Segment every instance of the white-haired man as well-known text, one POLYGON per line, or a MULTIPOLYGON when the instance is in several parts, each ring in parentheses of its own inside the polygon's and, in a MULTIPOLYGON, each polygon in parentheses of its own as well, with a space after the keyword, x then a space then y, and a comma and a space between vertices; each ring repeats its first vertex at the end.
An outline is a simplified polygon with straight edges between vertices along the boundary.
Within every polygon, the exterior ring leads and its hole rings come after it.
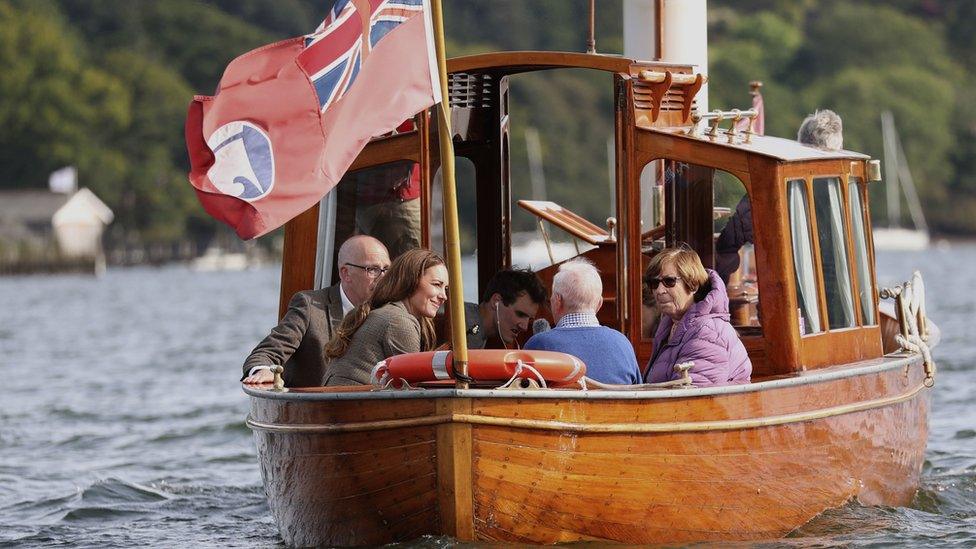
POLYGON ((525 349, 547 350, 568 353, 581 359, 587 366, 587 377, 603 383, 614 384, 641 384, 641 377, 633 347, 622 333, 599 324, 596 314, 603 305, 602 282, 598 271, 594 265, 586 259, 578 258, 563 264, 553 279, 550 303, 556 325, 554 329, 533 335, 525 345, 525 349))
POLYGON ((270 383, 274 379, 270 369, 273 365, 283 365, 285 369, 283 376, 286 386, 316 386, 321 384, 324 370, 324 349, 345 314, 369 299, 377 282, 391 265, 386 246, 377 239, 367 235, 357 235, 346 240, 339 249, 338 260, 340 282, 327 288, 297 292, 290 301, 288 310, 277 326, 257 346, 244 362, 242 382, 250 384, 270 383))

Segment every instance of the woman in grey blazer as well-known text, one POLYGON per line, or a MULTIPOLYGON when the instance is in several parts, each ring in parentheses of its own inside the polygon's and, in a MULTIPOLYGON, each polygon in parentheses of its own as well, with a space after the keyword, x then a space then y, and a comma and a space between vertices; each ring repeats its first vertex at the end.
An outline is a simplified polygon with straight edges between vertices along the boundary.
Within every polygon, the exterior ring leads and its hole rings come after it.
POLYGON ((432 320, 447 298, 448 272, 442 258, 429 250, 416 249, 405 252, 395 259, 384 277, 378 281, 370 299, 347 314, 325 349, 326 368, 323 379, 324 386, 360 385, 369 383, 370 372, 377 363, 393 355, 431 350, 436 340, 432 320))

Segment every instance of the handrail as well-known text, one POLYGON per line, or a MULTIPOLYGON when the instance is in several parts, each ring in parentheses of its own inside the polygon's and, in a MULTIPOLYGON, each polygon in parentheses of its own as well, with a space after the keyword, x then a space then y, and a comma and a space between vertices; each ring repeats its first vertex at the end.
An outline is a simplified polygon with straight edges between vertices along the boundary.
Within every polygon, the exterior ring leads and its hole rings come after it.
POLYGON ((315 424, 292 424, 270 423, 255 420, 249 415, 246 420, 247 426, 255 430, 282 433, 315 434, 332 434, 437 425, 448 423, 461 423, 553 431, 588 433, 646 433, 722 431, 766 427, 821 419, 894 405, 910 400, 929 386, 924 382, 903 394, 814 410, 762 417, 704 421, 639 423, 633 422, 605 423, 588 423, 475 415, 459 413, 366 422, 315 424))

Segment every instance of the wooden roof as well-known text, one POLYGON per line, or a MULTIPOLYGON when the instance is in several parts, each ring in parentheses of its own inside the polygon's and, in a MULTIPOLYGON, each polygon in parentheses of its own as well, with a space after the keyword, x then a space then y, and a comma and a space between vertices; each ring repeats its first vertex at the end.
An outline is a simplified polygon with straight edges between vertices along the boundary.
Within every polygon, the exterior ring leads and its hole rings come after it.
POLYGON ((688 140, 692 140, 762 155, 784 161, 809 161, 839 159, 848 159, 861 161, 870 159, 870 156, 855 151, 843 150, 824 150, 802 144, 795 140, 772 136, 763 136, 753 135, 749 143, 745 143, 742 136, 737 137, 734 143, 728 143, 728 136, 723 133, 714 138, 704 135, 696 136, 688 135, 689 127, 656 128, 648 126, 640 126, 645 130, 662 133, 688 140))
POLYGON ((480 54, 449 59, 447 63, 448 72, 479 72, 494 70, 507 74, 557 68, 581 68, 620 73, 631 73, 634 66, 639 69, 660 68, 690 69, 691 65, 648 61, 640 61, 616 55, 577 53, 573 52, 530 51, 510 51, 480 54))

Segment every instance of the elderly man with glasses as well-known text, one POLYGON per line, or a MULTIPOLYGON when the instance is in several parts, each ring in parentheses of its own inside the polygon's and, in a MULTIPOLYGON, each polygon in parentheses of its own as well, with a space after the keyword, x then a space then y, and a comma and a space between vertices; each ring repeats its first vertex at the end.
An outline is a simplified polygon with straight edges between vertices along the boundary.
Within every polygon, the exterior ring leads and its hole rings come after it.
POLYGON ((339 249, 338 258, 340 282, 328 288, 297 292, 290 301, 288 310, 278 325, 258 344, 245 361, 242 381, 249 384, 268 383, 273 380, 271 366, 284 365, 284 379, 286 386, 318 386, 321 382, 324 369, 324 349, 345 314, 364 302, 370 297, 378 279, 384 275, 391 263, 386 247, 378 240, 370 236, 358 235, 346 240, 339 249))

